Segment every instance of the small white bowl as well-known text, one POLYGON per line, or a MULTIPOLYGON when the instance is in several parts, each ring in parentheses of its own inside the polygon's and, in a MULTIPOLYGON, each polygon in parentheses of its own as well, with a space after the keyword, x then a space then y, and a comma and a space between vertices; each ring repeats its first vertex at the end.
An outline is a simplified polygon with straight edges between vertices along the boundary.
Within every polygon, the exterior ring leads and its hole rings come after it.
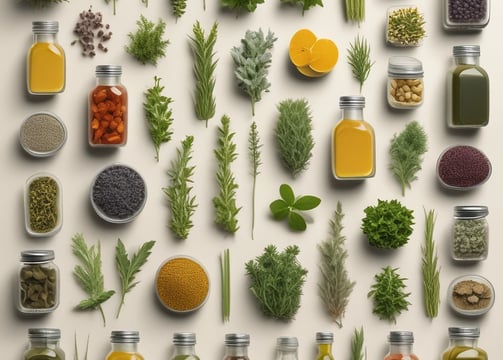
POLYGON ((63 146, 66 142, 67 138, 67 130, 63 121, 56 115, 50 112, 42 111, 31 115, 24 120, 20 128, 19 137, 19 141, 22 148, 29 154, 35 157, 47 157, 55 155, 63 146), (44 122, 36 117, 45 117, 50 119, 50 123, 42 123, 44 122), (52 144, 48 142, 52 139, 52 144), (33 142, 31 145, 29 141, 33 142))
POLYGON ((470 274, 457 277, 449 285, 447 294, 449 303, 452 309, 459 314, 467 316, 479 316, 488 312, 493 306, 495 299, 494 287, 489 280, 479 275, 470 274), (468 298, 474 295, 473 303, 473 309, 465 308, 458 306, 462 304, 470 305, 468 298), (463 284, 463 288, 456 290, 456 286, 459 286, 463 284), (476 306, 477 302, 480 306, 476 306), (479 289, 474 288, 475 286, 479 289))

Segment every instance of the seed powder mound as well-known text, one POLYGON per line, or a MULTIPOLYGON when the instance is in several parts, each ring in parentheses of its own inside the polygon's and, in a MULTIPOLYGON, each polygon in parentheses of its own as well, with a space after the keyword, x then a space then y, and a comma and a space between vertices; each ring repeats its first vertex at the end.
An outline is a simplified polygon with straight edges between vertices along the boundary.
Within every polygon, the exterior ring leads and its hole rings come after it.
POLYGON ((468 188, 479 185, 486 181, 489 177, 491 173, 491 165, 487 157, 479 150, 471 146, 462 145, 452 147, 445 151, 440 158, 438 164, 438 175, 442 182, 448 186, 460 188, 468 188))
POLYGON ((63 123, 53 115, 45 113, 37 113, 30 116, 22 125, 20 131, 20 143, 25 150, 33 154, 37 154, 41 155, 55 151, 63 145, 66 139, 66 131, 63 123))

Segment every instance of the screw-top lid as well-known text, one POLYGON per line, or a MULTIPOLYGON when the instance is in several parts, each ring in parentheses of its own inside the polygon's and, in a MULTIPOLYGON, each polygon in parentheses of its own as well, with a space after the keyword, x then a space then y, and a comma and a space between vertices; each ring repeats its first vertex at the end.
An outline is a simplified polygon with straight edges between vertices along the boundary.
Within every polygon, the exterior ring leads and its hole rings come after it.
POLYGON ((196 335, 195 333, 187 332, 182 332, 178 333, 174 333, 173 338, 173 344, 176 345, 195 345, 196 343, 196 335))
POLYGON ((455 57, 470 56, 480 56, 480 46, 478 45, 459 45, 453 47, 453 54, 455 57))
POLYGON ((332 343, 334 339, 333 333, 331 332, 317 332, 316 335, 316 342, 319 343, 332 343))
POLYGON ((414 340, 413 333, 410 331, 391 331, 388 336, 388 340, 390 344, 413 344, 414 340))
POLYGON ((119 65, 97 65, 96 68, 95 72, 96 76, 120 76, 122 73, 122 67, 119 65))
POLYGON ((341 109, 343 108, 347 108, 351 107, 356 108, 364 108, 365 106, 365 96, 356 95, 354 96, 344 96, 340 97, 339 105, 341 109))
POLYGON ((50 328, 32 328, 28 329, 28 337, 31 339, 46 339, 59 340, 61 336, 61 332, 60 329, 50 328))
POLYGON ((480 206, 471 205, 467 206, 455 206, 454 209, 454 213, 455 217, 459 218, 472 219, 478 219, 487 216, 489 212, 487 206, 480 206))
POLYGON ((112 331, 111 334, 111 342, 114 343, 138 343, 140 339, 138 331, 112 331))
POLYGON ((480 330, 479 328, 459 327, 449 327, 448 330, 450 339, 451 338, 479 338, 480 334, 480 330))
POLYGON ((55 257, 54 251, 52 250, 29 250, 25 251, 21 251, 21 261, 31 263, 49 261, 53 260, 55 257))
POLYGON ((413 76, 422 77, 424 73, 422 63, 417 59, 413 57, 405 56, 391 56, 388 61, 388 74, 391 76, 404 76, 408 77, 413 76))
POLYGON ((277 340, 277 345, 278 347, 282 347, 295 349, 299 346, 297 337, 294 337, 284 336, 282 337, 278 337, 277 340))
POLYGON ((248 346, 250 343, 250 337, 248 334, 230 333, 225 335, 225 345, 228 346, 248 346))
POLYGON ((59 25, 58 21, 33 21, 32 24, 32 29, 33 33, 40 34, 53 34, 57 33, 59 29, 59 25))

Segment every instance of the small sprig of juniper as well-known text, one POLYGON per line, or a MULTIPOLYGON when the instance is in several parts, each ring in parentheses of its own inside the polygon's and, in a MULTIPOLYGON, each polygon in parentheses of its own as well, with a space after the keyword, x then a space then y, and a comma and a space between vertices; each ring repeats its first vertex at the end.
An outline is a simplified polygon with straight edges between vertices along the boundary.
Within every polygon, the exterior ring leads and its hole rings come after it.
POLYGON ((174 15, 176 20, 178 20, 181 16, 185 14, 186 10, 187 2, 187 0, 170 0, 172 8, 172 14, 174 15))
POLYGON ((252 214, 251 229, 251 233, 252 241, 254 238, 255 213, 256 187, 256 183, 257 177, 260 173, 259 168, 261 164, 261 154, 260 150, 262 146, 259 135, 256 123, 257 122, 253 121, 250 128, 248 139, 248 144, 249 156, 251 164, 251 173, 253 178, 252 191, 252 214))
POLYGON ((333 217, 330 221, 329 226, 330 228, 329 237, 318 245, 321 256, 320 269, 322 277, 318 285, 320 295, 332 319, 340 328, 343 326, 342 322, 347 306, 349 302, 349 298, 355 286, 356 282, 350 280, 346 266, 346 262, 348 257, 348 253, 345 247, 346 237, 342 234, 343 226, 342 221, 344 216, 341 203, 338 201, 333 217))
POLYGON ((235 133, 230 131, 230 119, 227 115, 223 115, 221 119, 221 125, 218 129, 218 146, 214 151, 217 160, 218 166, 216 177, 219 188, 219 194, 213 198, 213 204, 216 212, 215 223, 219 225, 225 230, 229 232, 234 233, 239 229, 237 215, 241 208, 236 206, 236 190, 239 186, 236 182, 234 175, 231 168, 231 163, 237 158, 236 145, 233 141, 235 133))
POLYGON ((192 158, 193 136, 187 136, 181 143, 182 147, 177 149, 177 156, 176 160, 171 162, 171 167, 168 171, 168 176, 170 179, 170 185, 162 190, 169 199, 170 210, 171 216, 169 222, 169 227, 178 238, 185 239, 188 237, 190 229, 193 227, 192 218, 197 206, 196 197, 190 194, 193 188, 191 185, 193 181, 192 178, 195 167, 189 164, 192 158))
POLYGON ((154 86, 148 89, 145 94, 146 100, 143 105, 146 115, 147 124, 151 138, 154 144, 155 152, 156 153, 155 158, 158 163, 159 160, 159 155, 161 144, 169 142, 172 136, 171 126, 173 122, 171 106, 169 105, 173 102, 172 98, 163 95, 164 86, 159 85, 161 78, 154 76, 154 86))
POLYGON ((272 56, 271 51, 276 40, 274 33, 269 30, 266 37, 261 29, 257 31, 247 30, 243 39, 241 39, 241 43, 239 47, 234 46, 231 50, 231 55, 235 65, 235 69, 234 73, 237 80, 237 86, 251 98, 252 114, 255 115, 255 104, 262 99, 262 92, 268 92, 271 85, 267 78, 269 69, 272 62, 272 56))
POLYGON ((404 7, 391 11, 388 17, 387 37, 389 42, 396 43, 403 46, 417 45, 421 39, 425 36, 425 28, 424 30, 425 21, 423 16, 419 11, 417 7, 404 7))
POLYGON ((169 40, 164 40, 163 37, 165 32, 166 24, 162 19, 159 19, 157 24, 147 19, 145 16, 141 15, 139 20, 136 22, 137 26, 137 29, 135 33, 130 32, 128 35, 130 42, 125 48, 126 52, 131 55, 143 64, 150 63, 154 65, 157 65, 158 60, 166 55, 165 50, 170 43, 169 40))
POLYGON ((218 30, 218 23, 215 21, 207 38, 198 20, 193 27, 193 35, 190 39, 194 58, 194 63, 193 68, 196 84, 194 95, 194 104, 196 116, 200 120, 205 120, 207 128, 209 118, 210 119, 215 115, 216 103, 214 93, 215 82, 216 82, 214 74, 217 62, 214 58, 215 55, 214 48, 217 38, 218 30))
POLYGON ((370 73, 371 69, 375 62, 370 59, 370 46, 365 38, 357 35, 353 43, 351 43, 348 52, 347 58, 348 62, 351 67, 353 76, 359 82, 360 86, 360 93, 362 90, 363 84, 367 79, 370 73))

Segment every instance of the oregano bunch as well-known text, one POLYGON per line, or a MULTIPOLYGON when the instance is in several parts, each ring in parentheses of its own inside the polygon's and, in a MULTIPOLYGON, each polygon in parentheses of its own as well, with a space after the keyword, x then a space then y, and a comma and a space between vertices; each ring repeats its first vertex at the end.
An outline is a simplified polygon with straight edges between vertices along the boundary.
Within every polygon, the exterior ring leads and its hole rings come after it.
POLYGON ((274 35, 274 33, 269 30, 266 37, 261 29, 257 31, 247 30, 243 39, 241 39, 241 43, 239 47, 234 46, 231 50, 231 55, 235 65, 234 73, 237 80, 237 86, 250 97, 252 109, 252 115, 255 115, 255 104, 261 100, 263 92, 268 92, 271 85, 267 78, 268 74, 268 70, 272 62, 272 56, 271 52, 274 43, 277 39, 274 35))
POLYGON ((258 4, 260 4, 264 3, 264 0, 221 0, 221 5, 225 8, 232 9, 230 10, 235 10, 238 12, 242 10, 244 10, 250 13, 255 11, 257 7, 258 4))
POLYGON ((297 5, 298 4, 302 6, 302 15, 303 17, 305 11, 315 6, 318 6, 323 7, 323 1, 321 0, 280 0, 281 3, 289 3, 293 5, 297 5))
POLYGON ((150 63, 156 66, 159 59, 165 56, 166 49, 170 42, 163 38, 165 32, 166 24, 161 18, 156 24, 145 17, 142 14, 137 22, 137 29, 135 33, 129 33, 128 36, 131 42, 125 47, 126 52, 131 55, 143 64, 150 63))

